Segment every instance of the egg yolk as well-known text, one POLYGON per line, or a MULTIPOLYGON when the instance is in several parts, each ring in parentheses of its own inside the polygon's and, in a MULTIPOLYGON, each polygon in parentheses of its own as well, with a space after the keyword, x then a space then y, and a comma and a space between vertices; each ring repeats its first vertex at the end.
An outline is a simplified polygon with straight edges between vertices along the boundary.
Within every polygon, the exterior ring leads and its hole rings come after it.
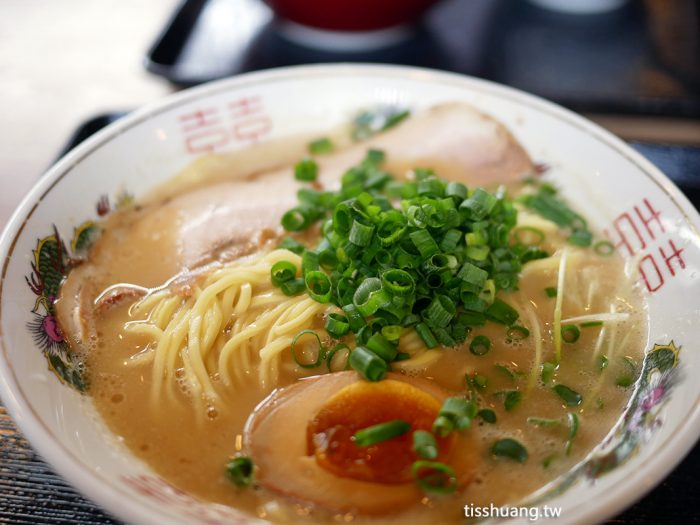
MULTIPOLYGON (((309 423, 307 429, 307 442, 308 454, 314 457, 321 467, 339 476, 365 481, 388 484, 399 484, 413 481, 411 467, 414 461, 420 459, 413 450, 413 432, 417 430, 430 430, 442 404, 434 396, 408 383, 394 380, 384 380, 376 383, 360 381, 344 387, 328 399, 309 423), (353 439, 355 432, 369 427, 394 420, 401 420, 410 424, 411 430, 400 436, 365 447, 358 446, 353 439)), ((452 435, 447 438, 437 438, 439 455, 436 461, 447 462, 453 439, 452 435)))

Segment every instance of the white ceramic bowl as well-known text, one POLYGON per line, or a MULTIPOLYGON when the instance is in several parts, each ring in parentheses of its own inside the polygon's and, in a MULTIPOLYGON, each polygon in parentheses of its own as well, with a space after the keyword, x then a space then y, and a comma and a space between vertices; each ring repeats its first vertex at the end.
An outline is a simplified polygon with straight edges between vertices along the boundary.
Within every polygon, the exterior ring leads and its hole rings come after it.
POLYGON ((102 196, 139 195, 177 172, 202 152, 233 150, 274 137, 324 130, 348 120, 358 109, 392 103, 418 110, 443 101, 459 100, 470 103, 506 124, 535 159, 552 165, 552 178, 610 238, 638 269, 647 289, 650 323, 645 375, 626 413, 608 439, 584 463, 536 498, 538 504, 562 507, 560 523, 595 523, 623 509, 651 489, 685 456, 700 434, 700 382, 693 379, 700 367, 700 354, 692 348, 700 338, 700 218, 694 208, 661 172, 617 138, 579 116, 536 97, 484 81, 446 73, 401 67, 333 65, 282 69, 240 76, 182 92, 134 113, 92 137, 63 158, 38 182, 13 215, 0 240, 1 279, 0 312, 2 351, 0 358, 0 393, 12 416, 40 454, 69 482, 116 517, 131 523, 158 524, 248 523, 253 520, 235 511, 198 501, 161 480, 106 431, 86 398, 58 378, 57 370, 79 387, 79 378, 50 315, 50 297, 57 287, 55 231, 64 241, 68 252, 80 251, 102 196), (32 262, 38 265, 33 277, 32 262))

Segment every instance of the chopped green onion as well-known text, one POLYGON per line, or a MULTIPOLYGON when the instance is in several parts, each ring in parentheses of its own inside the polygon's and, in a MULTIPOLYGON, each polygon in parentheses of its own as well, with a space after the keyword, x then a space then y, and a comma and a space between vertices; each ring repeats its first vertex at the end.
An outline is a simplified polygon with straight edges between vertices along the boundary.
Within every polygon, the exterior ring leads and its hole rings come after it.
POLYGON ((396 215, 392 214, 385 215, 379 225, 377 232, 377 236, 382 246, 390 246, 396 243, 403 235, 407 229, 407 223, 405 217, 402 215, 397 213, 396 215))
POLYGON ((328 315, 325 326, 326 331, 334 338, 339 338, 347 334, 350 330, 350 326, 347 317, 336 313, 332 313, 328 315))
POLYGON ((397 346, 387 340, 384 336, 379 333, 375 333, 367 340, 366 347, 388 363, 394 360, 398 352, 397 346))
POLYGON ((591 245, 592 239, 592 233, 585 229, 575 229, 568 238, 568 242, 573 245, 586 247, 591 245))
POLYGON ((364 140, 378 133, 395 126, 410 115, 410 110, 399 110, 393 106, 388 108, 381 108, 376 111, 361 111, 353 120, 352 138, 356 141, 364 140))
POLYGON ((318 217, 318 212, 314 209, 308 206, 303 205, 291 209, 284 214, 283 215, 281 221, 283 228, 289 231, 301 231, 307 229, 318 217))
POLYGON ((457 199, 460 201, 464 200, 467 196, 468 192, 466 186, 460 182, 450 182, 447 186, 444 194, 448 197, 452 197, 457 199))
POLYGON ((534 260, 546 258, 550 256, 550 254, 544 250, 531 246, 524 249, 520 255, 520 261, 522 265, 526 263, 534 260))
POLYGON ((393 127, 405 119, 410 115, 410 110, 403 110, 398 112, 391 114, 386 120, 384 124, 381 129, 382 132, 393 127))
POLYGON ((334 249, 330 248, 319 252, 318 255, 318 261, 320 266, 328 270, 332 270, 336 268, 338 263, 337 256, 334 249))
POLYGON ((313 330, 307 329, 300 332, 292 339, 291 350, 294 361, 303 368, 314 368, 319 367, 325 357, 325 350, 322 344, 319 335, 313 330), (305 335, 312 335, 317 341, 316 359, 311 362, 304 362, 299 359, 296 348, 299 339, 305 335))
MULTIPOLYGON (((356 289, 354 281, 351 279, 346 277, 342 277, 337 280, 335 287, 334 302, 340 306, 352 304, 352 298, 356 289)), ((351 330, 355 331, 352 326, 351 324, 351 330)))
POLYGON ((605 355, 600 355, 597 360, 598 364, 598 369, 601 371, 605 369, 609 364, 609 360, 607 356, 605 355))
POLYGON ((306 275, 308 272, 315 271, 319 270, 320 266, 319 258, 320 259, 318 252, 307 250, 302 254, 302 259, 301 264, 302 274, 306 275))
POLYGON ((416 430, 413 434, 413 449, 418 456, 424 459, 432 460, 438 458, 438 450, 437 443, 432 433, 424 430, 416 430))
POLYGON ((388 370, 388 365, 383 359, 368 349, 362 346, 357 346, 351 353, 349 359, 350 366, 360 374, 365 379, 372 382, 379 381, 384 378, 388 370))
POLYGON ((509 367, 498 363, 494 364, 494 368, 499 371, 503 373, 505 376, 514 381, 519 378, 523 373, 515 371, 509 367))
POLYGON ((480 245, 478 246, 468 246, 466 250, 466 255, 471 259, 478 262, 485 261, 489 255, 490 249, 487 245, 480 245))
POLYGON ((577 434, 579 427, 579 416, 575 413, 572 412, 567 414, 567 420, 569 427, 568 439, 565 445, 565 449, 566 455, 569 455, 572 447, 573 441, 577 434))
POLYGON ((388 325, 381 328, 381 334, 389 341, 396 343, 399 339, 403 331, 403 327, 399 325, 388 325))
POLYGON ((470 197, 464 200, 460 205, 460 209, 466 211, 470 219, 478 221, 484 219, 494 208, 498 199, 491 194, 480 188, 476 188, 470 197))
POLYGON ((480 230, 476 230, 478 231, 470 232, 465 234, 465 239, 467 246, 479 246, 487 244, 488 239, 485 232, 480 230))
POLYGON ((438 253, 431 256, 425 260, 421 266, 425 274, 437 272, 448 269, 451 262, 452 262, 451 258, 442 253, 438 253))
POLYGON ((479 335, 474 338, 470 344, 469 349, 471 353, 478 356, 482 356, 489 352, 491 346, 491 342, 488 337, 483 335, 479 335))
POLYGON ((385 155, 384 151, 377 149, 368 149, 365 160, 371 164, 378 165, 385 161, 385 155))
POLYGON ((355 338, 355 342, 360 345, 365 345, 373 333, 373 329, 370 325, 366 325, 359 330, 355 338))
POLYGON ((543 460, 542 465, 545 470, 549 468, 552 464, 556 458, 556 454, 552 454, 548 456, 543 460))
POLYGON ((322 199, 323 193, 314 189, 304 187, 297 190, 297 199, 302 203, 313 207, 322 205, 322 199))
POLYGON ((486 318, 484 314, 477 312, 463 312, 459 317, 463 323, 469 326, 483 326, 486 322, 486 318))
POLYGON ((496 322, 507 325, 512 325, 519 317, 518 311, 500 299, 496 298, 492 304, 487 309, 485 313, 487 318, 496 322))
POLYGON ((316 162, 312 159, 307 158, 299 162, 295 165, 294 172, 296 180, 306 182, 311 182, 316 180, 318 171, 318 166, 316 162))
POLYGON ((562 339, 565 343, 573 343, 577 342, 581 334, 580 329, 575 325, 569 324, 561 327, 561 331, 562 339))
POLYGON ((547 287, 546 289, 545 287, 545 292, 548 298, 555 298, 557 295, 557 288, 555 287, 547 287))
POLYGON ((301 278, 297 278, 285 282, 280 285, 280 289, 284 294, 288 296, 292 296, 297 295, 306 289, 305 279, 301 278))
POLYGON ((308 147, 309 153, 316 155, 327 154, 332 152, 334 148, 332 141, 327 137, 323 137, 313 141, 309 143, 308 147))
POLYGON ((483 288, 488 278, 488 272, 466 261, 457 273, 457 277, 462 280, 461 286, 462 290, 474 293, 480 292, 483 288))
POLYGON ((583 219, 574 212, 562 201, 551 192, 542 188, 537 194, 533 194, 527 195, 521 199, 525 206, 544 218, 549 220, 562 227, 576 226, 583 219))
POLYGON ((509 412, 515 409, 520 403, 522 399, 522 393, 516 390, 509 390, 501 393, 503 398, 504 406, 505 410, 509 412))
POLYGON ((538 245, 543 242, 545 238, 545 234, 539 229, 527 226, 522 226, 513 230, 513 235, 516 241, 517 242, 523 245, 528 246, 538 245))
POLYGON ((496 423, 497 419, 496 413, 490 409, 481 409, 477 414, 482 420, 488 423, 492 424, 496 423))
POLYGON ((462 237, 462 232, 457 229, 449 229, 444 235, 439 245, 440 249, 444 252, 450 253, 455 251, 462 237))
POLYGON ((486 316, 482 313, 489 307, 485 301, 475 294, 468 292, 461 291, 460 296, 463 306, 468 312, 467 313, 473 317, 473 321, 471 324, 478 326, 485 324, 486 320, 486 316))
POLYGON ((593 246, 593 248, 596 253, 601 256, 609 256, 613 254, 615 250, 614 245, 610 241, 603 240, 596 242, 593 246))
POLYGON ((561 422, 557 419, 552 419, 533 417, 527 417, 527 423, 533 425, 543 427, 549 427, 558 426, 561 422))
POLYGON ((514 439, 510 438, 504 438, 506 439, 501 439, 495 442, 491 449, 492 455, 496 457, 508 458, 519 463, 524 463, 528 458, 528 453, 526 448, 520 443, 514 439))
POLYGON ((571 406, 577 406, 581 404, 582 400, 582 396, 577 392, 566 386, 562 384, 556 384, 553 388, 554 392, 564 401, 566 405, 571 406))
POLYGON ((583 328, 596 327, 603 326, 603 321, 587 321, 589 322, 584 322, 580 324, 580 327, 583 328))
POLYGON ((422 257, 425 259, 439 252, 439 247, 428 231, 419 229, 409 234, 409 237, 422 257))
POLYGON ((347 304, 341 307, 345 313, 348 319, 350 329, 353 333, 357 333, 362 328, 366 326, 366 322, 364 318, 357 308, 354 304, 347 304))
POLYGON ((365 247, 369 245, 374 233, 374 226, 365 224, 357 220, 354 220, 349 233, 349 240, 354 244, 361 247, 365 247))
POLYGON ((382 288, 382 284, 380 278, 372 277, 364 280, 357 289, 353 297, 353 303, 362 316, 367 316, 375 314, 381 308, 388 306, 391 302, 391 298, 382 288))
POLYGON ((507 340, 512 341, 518 341, 522 340, 526 338, 530 335, 530 331, 526 328, 522 326, 518 325, 514 325, 509 327, 506 333, 507 340))
POLYGON ((448 347, 453 347, 457 345, 455 338, 453 338, 450 332, 449 332, 444 328, 435 327, 433 331, 436 338, 441 345, 448 347))
POLYGON ((479 374, 477 374, 473 376, 473 384, 478 388, 482 389, 486 388, 488 384, 488 380, 486 376, 479 374))
POLYGON ((615 381, 616 386, 623 387, 621 388, 626 388, 632 385, 635 381, 633 377, 629 375, 625 374, 618 376, 615 380, 615 381))
POLYGON ((541 379, 545 385, 549 383, 552 379, 557 366, 556 364, 549 362, 545 362, 542 364, 541 379))
POLYGON ((439 462, 421 460, 413 463, 412 468, 412 473, 419 487, 427 494, 449 494, 453 492, 457 489, 457 479, 454 470, 446 464, 439 462))
POLYGON ((237 456, 228 463, 226 467, 226 473, 228 478, 239 488, 245 488, 251 485, 253 481, 254 466, 251 458, 244 456, 237 456))
POLYGON ((434 177, 430 177, 425 179, 419 180, 417 185, 418 195, 434 197, 442 197, 444 192, 444 186, 442 181, 434 177))
POLYGON ((400 436, 410 431, 411 425, 405 421, 399 420, 394 420, 387 422, 378 424, 368 427, 357 432, 353 436, 353 442, 359 447, 368 447, 400 436))
POLYGON ((532 210, 539 215, 555 223, 561 227, 566 227, 571 229, 571 233, 568 241, 572 244, 580 246, 590 246, 592 239, 592 234, 587 228, 585 220, 579 215, 570 209, 567 204, 556 196, 556 190, 541 184, 538 193, 524 196, 520 200, 526 207, 532 210))
POLYGON ((429 350, 438 346, 438 342, 434 335, 430 329, 426 324, 422 323, 417 323, 414 328, 425 345, 429 350))
POLYGON ((456 314, 456 307, 450 298, 445 295, 437 295, 430 304, 426 310, 425 315, 426 317, 434 327, 445 328, 456 314))
POLYGON ((279 248, 288 250, 292 252, 297 254, 301 254, 305 249, 303 245, 296 240, 291 237, 284 237, 279 244, 279 248))
POLYGON ((471 424, 472 419, 476 416, 477 408, 474 403, 463 398, 455 397, 450 397, 445 400, 433 424, 433 432, 441 437, 445 437, 454 430, 462 430, 468 428, 471 424))
POLYGON ((350 230, 353 221, 352 214, 348 201, 337 204, 333 212, 333 227, 335 231, 340 234, 347 234, 350 230))
POLYGON ((307 272, 305 278, 305 285, 311 298, 320 303, 329 303, 332 291, 332 286, 330 278, 326 274, 318 270, 307 272))
POLYGON ((350 366, 349 361, 350 348, 345 343, 339 343, 326 353, 326 365, 329 372, 335 372, 343 370, 348 370, 350 366), (336 366, 333 364, 340 359, 343 364, 340 366, 336 366))
POLYGON ((297 269, 295 265, 289 261, 281 260, 272 265, 271 270, 271 280, 273 285, 279 287, 283 283, 291 280, 296 277, 297 269))
POLYGON ((382 273, 381 280, 386 290, 392 294, 404 297, 413 295, 415 288, 415 282, 412 276, 406 271, 398 269, 391 269, 382 273))

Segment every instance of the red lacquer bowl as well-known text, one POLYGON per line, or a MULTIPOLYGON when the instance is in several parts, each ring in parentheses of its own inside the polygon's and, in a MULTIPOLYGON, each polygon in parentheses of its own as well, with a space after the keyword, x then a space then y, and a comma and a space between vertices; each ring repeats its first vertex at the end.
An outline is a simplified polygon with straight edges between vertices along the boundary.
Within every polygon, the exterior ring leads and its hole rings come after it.
POLYGON ((326 30, 345 31, 371 31, 415 22, 422 15, 424 11, 440 0, 264 0, 279 17, 304 25, 326 30))

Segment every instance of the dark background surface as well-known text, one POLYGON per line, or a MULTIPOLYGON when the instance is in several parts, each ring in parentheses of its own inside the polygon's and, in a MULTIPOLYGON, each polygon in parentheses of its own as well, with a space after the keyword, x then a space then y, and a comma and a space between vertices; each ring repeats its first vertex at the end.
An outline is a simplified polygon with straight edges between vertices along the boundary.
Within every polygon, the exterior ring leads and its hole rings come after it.
POLYGON ((430 10, 409 39, 382 49, 360 52, 311 49, 288 40, 268 9, 250 0, 185 0, 147 54, 146 68, 176 84, 186 86, 249 71, 300 64, 338 62, 373 62, 410 65, 446 70, 485 78, 539 95, 581 112, 607 112, 674 116, 687 118, 700 117, 700 3, 696 0, 632 0, 620 9, 601 14, 573 15, 543 9, 523 0, 443 0, 430 10), (245 10, 255 12, 254 16, 234 16, 245 10))

